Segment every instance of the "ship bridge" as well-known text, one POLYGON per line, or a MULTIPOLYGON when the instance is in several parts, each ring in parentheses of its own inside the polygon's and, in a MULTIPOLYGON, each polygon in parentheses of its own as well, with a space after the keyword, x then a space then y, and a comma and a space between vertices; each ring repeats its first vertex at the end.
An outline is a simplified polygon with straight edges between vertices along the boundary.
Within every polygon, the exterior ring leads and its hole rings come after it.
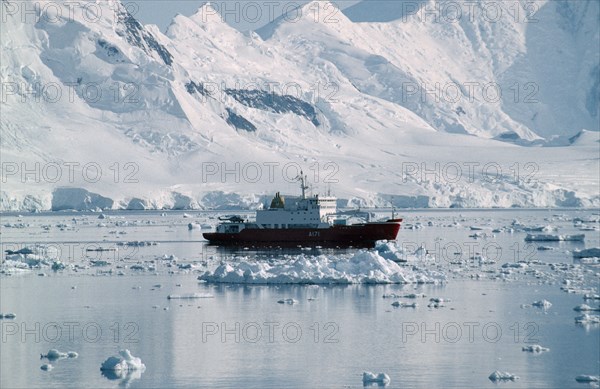
POLYGON ((317 195, 309 197, 304 196, 306 187, 305 182, 305 177, 301 175, 300 179, 302 191, 302 197, 291 197, 285 198, 278 192, 273 199, 268 209, 257 211, 256 222, 259 228, 328 228, 330 225, 327 217, 337 213, 337 198, 330 196, 321 196, 317 195))

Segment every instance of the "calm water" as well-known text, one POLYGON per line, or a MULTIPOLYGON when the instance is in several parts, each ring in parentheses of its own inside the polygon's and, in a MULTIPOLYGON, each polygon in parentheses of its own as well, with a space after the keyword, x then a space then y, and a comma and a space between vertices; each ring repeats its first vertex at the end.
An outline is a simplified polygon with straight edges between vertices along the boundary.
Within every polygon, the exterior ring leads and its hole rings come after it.
MULTIPOLYGON (((520 259, 554 263, 573 263, 570 249, 600 246, 598 231, 578 231, 570 220, 574 217, 586 219, 597 217, 595 211, 404 211, 406 223, 434 224, 421 229, 402 229, 398 240, 408 247, 422 245, 438 256, 438 267, 450 274, 447 285, 268 286, 210 285, 197 282, 198 272, 181 273, 156 262, 156 272, 128 272, 121 276, 100 274, 101 268, 54 273, 49 268, 22 275, 0 276, 0 312, 16 312, 16 320, 1 320, 0 388, 67 387, 195 388, 199 387, 248 388, 333 388, 362 387, 362 371, 385 372, 393 379, 390 387, 484 387, 542 388, 589 387, 573 380, 578 374, 600 375, 600 327, 575 325, 573 307, 583 303, 581 295, 560 291, 560 279, 552 282, 526 275, 512 282, 464 278, 449 261, 467 257, 470 249, 498 259, 497 266, 520 259), (558 225, 560 234, 586 233, 585 243, 549 243, 553 250, 539 250, 524 243, 524 233, 499 233, 484 239, 469 238, 471 225, 495 228, 508 225, 514 218, 527 225, 558 225), (109 380, 98 370, 103 360, 126 347, 148 367, 141 375, 122 380, 109 380), (39 355, 52 348, 80 353, 78 358, 55 361, 53 371, 43 372, 39 355), (417 298, 418 308, 392 308, 393 299, 381 298, 386 293, 425 293, 427 298, 417 298), (487 377, 495 370, 508 371, 521 377, 518 381, 494 385, 487 377), (215 298, 188 300, 167 300, 167 295, 193 292, 210 293, 215 298), (534 343, 550 348, 549 352, 536 355, 520 351, 523 345, 534 343), (427 307, 428 297, 441 297, 451 300, 446 307, 435 309, 427 307), (553 302, 549 310, 520 307, 542 298, 553 302), (294 298, 300 302, 294 305, 277 304, 281 298, 294 298), (444 227, 458 221, 463 227, 444 227)), ((26 223, 26 228, 2 228, 2 249, 13 249, 36 243, 50 243, 56 247, 63 262, 87 263, 88 259, 105 259, 124 264, 175 254, 181 262, 202 263, 221 260, 232 253, 204 245, 200 230, 187 231, 190 220, 214 224, 213 214, 187 212, 194 218, 184 219, 181 213, 115 213, 100 221, 96 215, 77 214, 2 216, 2 224, 26 223), (86 252, 86 247, 114 247, 116 241, 156 241, 159 245, 129 248, 114 252, 86 252)), ((285 250, 257 251, 240 249, 242 255, 277 256, 285 250)), ((321 250, 327 255, 339 255, 337 250, 321 250)), ((588 286, 600 288, 598 276, 588 286)), ((589 266, 591 278, 600 269, 589 266)))

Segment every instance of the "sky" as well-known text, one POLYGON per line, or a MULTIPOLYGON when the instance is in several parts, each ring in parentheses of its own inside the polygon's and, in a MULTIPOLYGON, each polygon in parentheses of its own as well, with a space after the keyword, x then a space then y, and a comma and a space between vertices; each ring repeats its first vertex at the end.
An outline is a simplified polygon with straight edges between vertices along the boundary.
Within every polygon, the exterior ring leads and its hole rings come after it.
MULTIPOLYGON (((286 10, 290 10, 309 1, 306 0, 214 0, 210 3, 225 17, 225 21, 234 27, 242 31, 256 29, 268 23, 282 14, 286 10)), ((132 14, 144 24, 157 24, 163 32, 177 13, 187 16, 193 15, 207 0, 139 0, 135 1, 123 0, 132 14)), ((341 10, 358 2, 358 0, 336 1, 341 10)))

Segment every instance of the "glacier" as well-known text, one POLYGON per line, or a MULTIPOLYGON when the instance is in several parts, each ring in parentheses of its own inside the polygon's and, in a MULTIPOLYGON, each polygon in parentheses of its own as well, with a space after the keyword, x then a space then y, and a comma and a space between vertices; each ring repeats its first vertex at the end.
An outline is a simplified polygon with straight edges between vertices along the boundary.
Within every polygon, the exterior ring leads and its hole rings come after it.
POLYGON ((74 3, 43 0, 35 3, 1 0, 1 111, 0 119, 2 179, 0 211, 146 209, 257 208, 275 190, 296 194, 295 176, 303 168, 317 193, 331 190, 347 206, 445 207, 600 207, 599 182, 600 31, 597 21, 600 15, 598 1, 474 2, 472 7, 452 8, 456 2, 430 0, 393 5, 367 0, 341 11, 328 2, 311 2, 257 30, 241 32, 229 25, 209 3, 190 16, 176 15, 164 33, 155 25, 142 25, 119 0, 74 3), (493 4, 502 11, 492 18, 485 12, 493 4))

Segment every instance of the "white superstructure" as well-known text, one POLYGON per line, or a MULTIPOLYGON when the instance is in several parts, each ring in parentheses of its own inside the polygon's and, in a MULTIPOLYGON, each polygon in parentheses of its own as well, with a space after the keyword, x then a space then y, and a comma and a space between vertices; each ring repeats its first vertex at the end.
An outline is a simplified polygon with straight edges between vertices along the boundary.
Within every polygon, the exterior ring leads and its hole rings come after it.
POLYGON ((256 219, 256 223, 259 227, 266 228, 326 228, 330 226, 328 216, 335 214, 337 210, 335 197, 321 197, 317 195, 313 197, 296 199, 289 199, 287 202, 278 192, 270 205, 269 209, 257 211, 256 219))
POLYGON ((318 195, 310 197, 306 197, 305 193, 306 185, 306 177, 301 174, 299 180, 301 184, 302 194, 302 198, 291 198, 287 200, 278 193, 274 197, 269 208, 264 210, 257 211, 256 222, 259 228, 274 228, 278 229, 283 228, 326 228, 330 227, 329 216, 337 213, 337 200, 335 197, 327 196, 322 197, 318 195))

